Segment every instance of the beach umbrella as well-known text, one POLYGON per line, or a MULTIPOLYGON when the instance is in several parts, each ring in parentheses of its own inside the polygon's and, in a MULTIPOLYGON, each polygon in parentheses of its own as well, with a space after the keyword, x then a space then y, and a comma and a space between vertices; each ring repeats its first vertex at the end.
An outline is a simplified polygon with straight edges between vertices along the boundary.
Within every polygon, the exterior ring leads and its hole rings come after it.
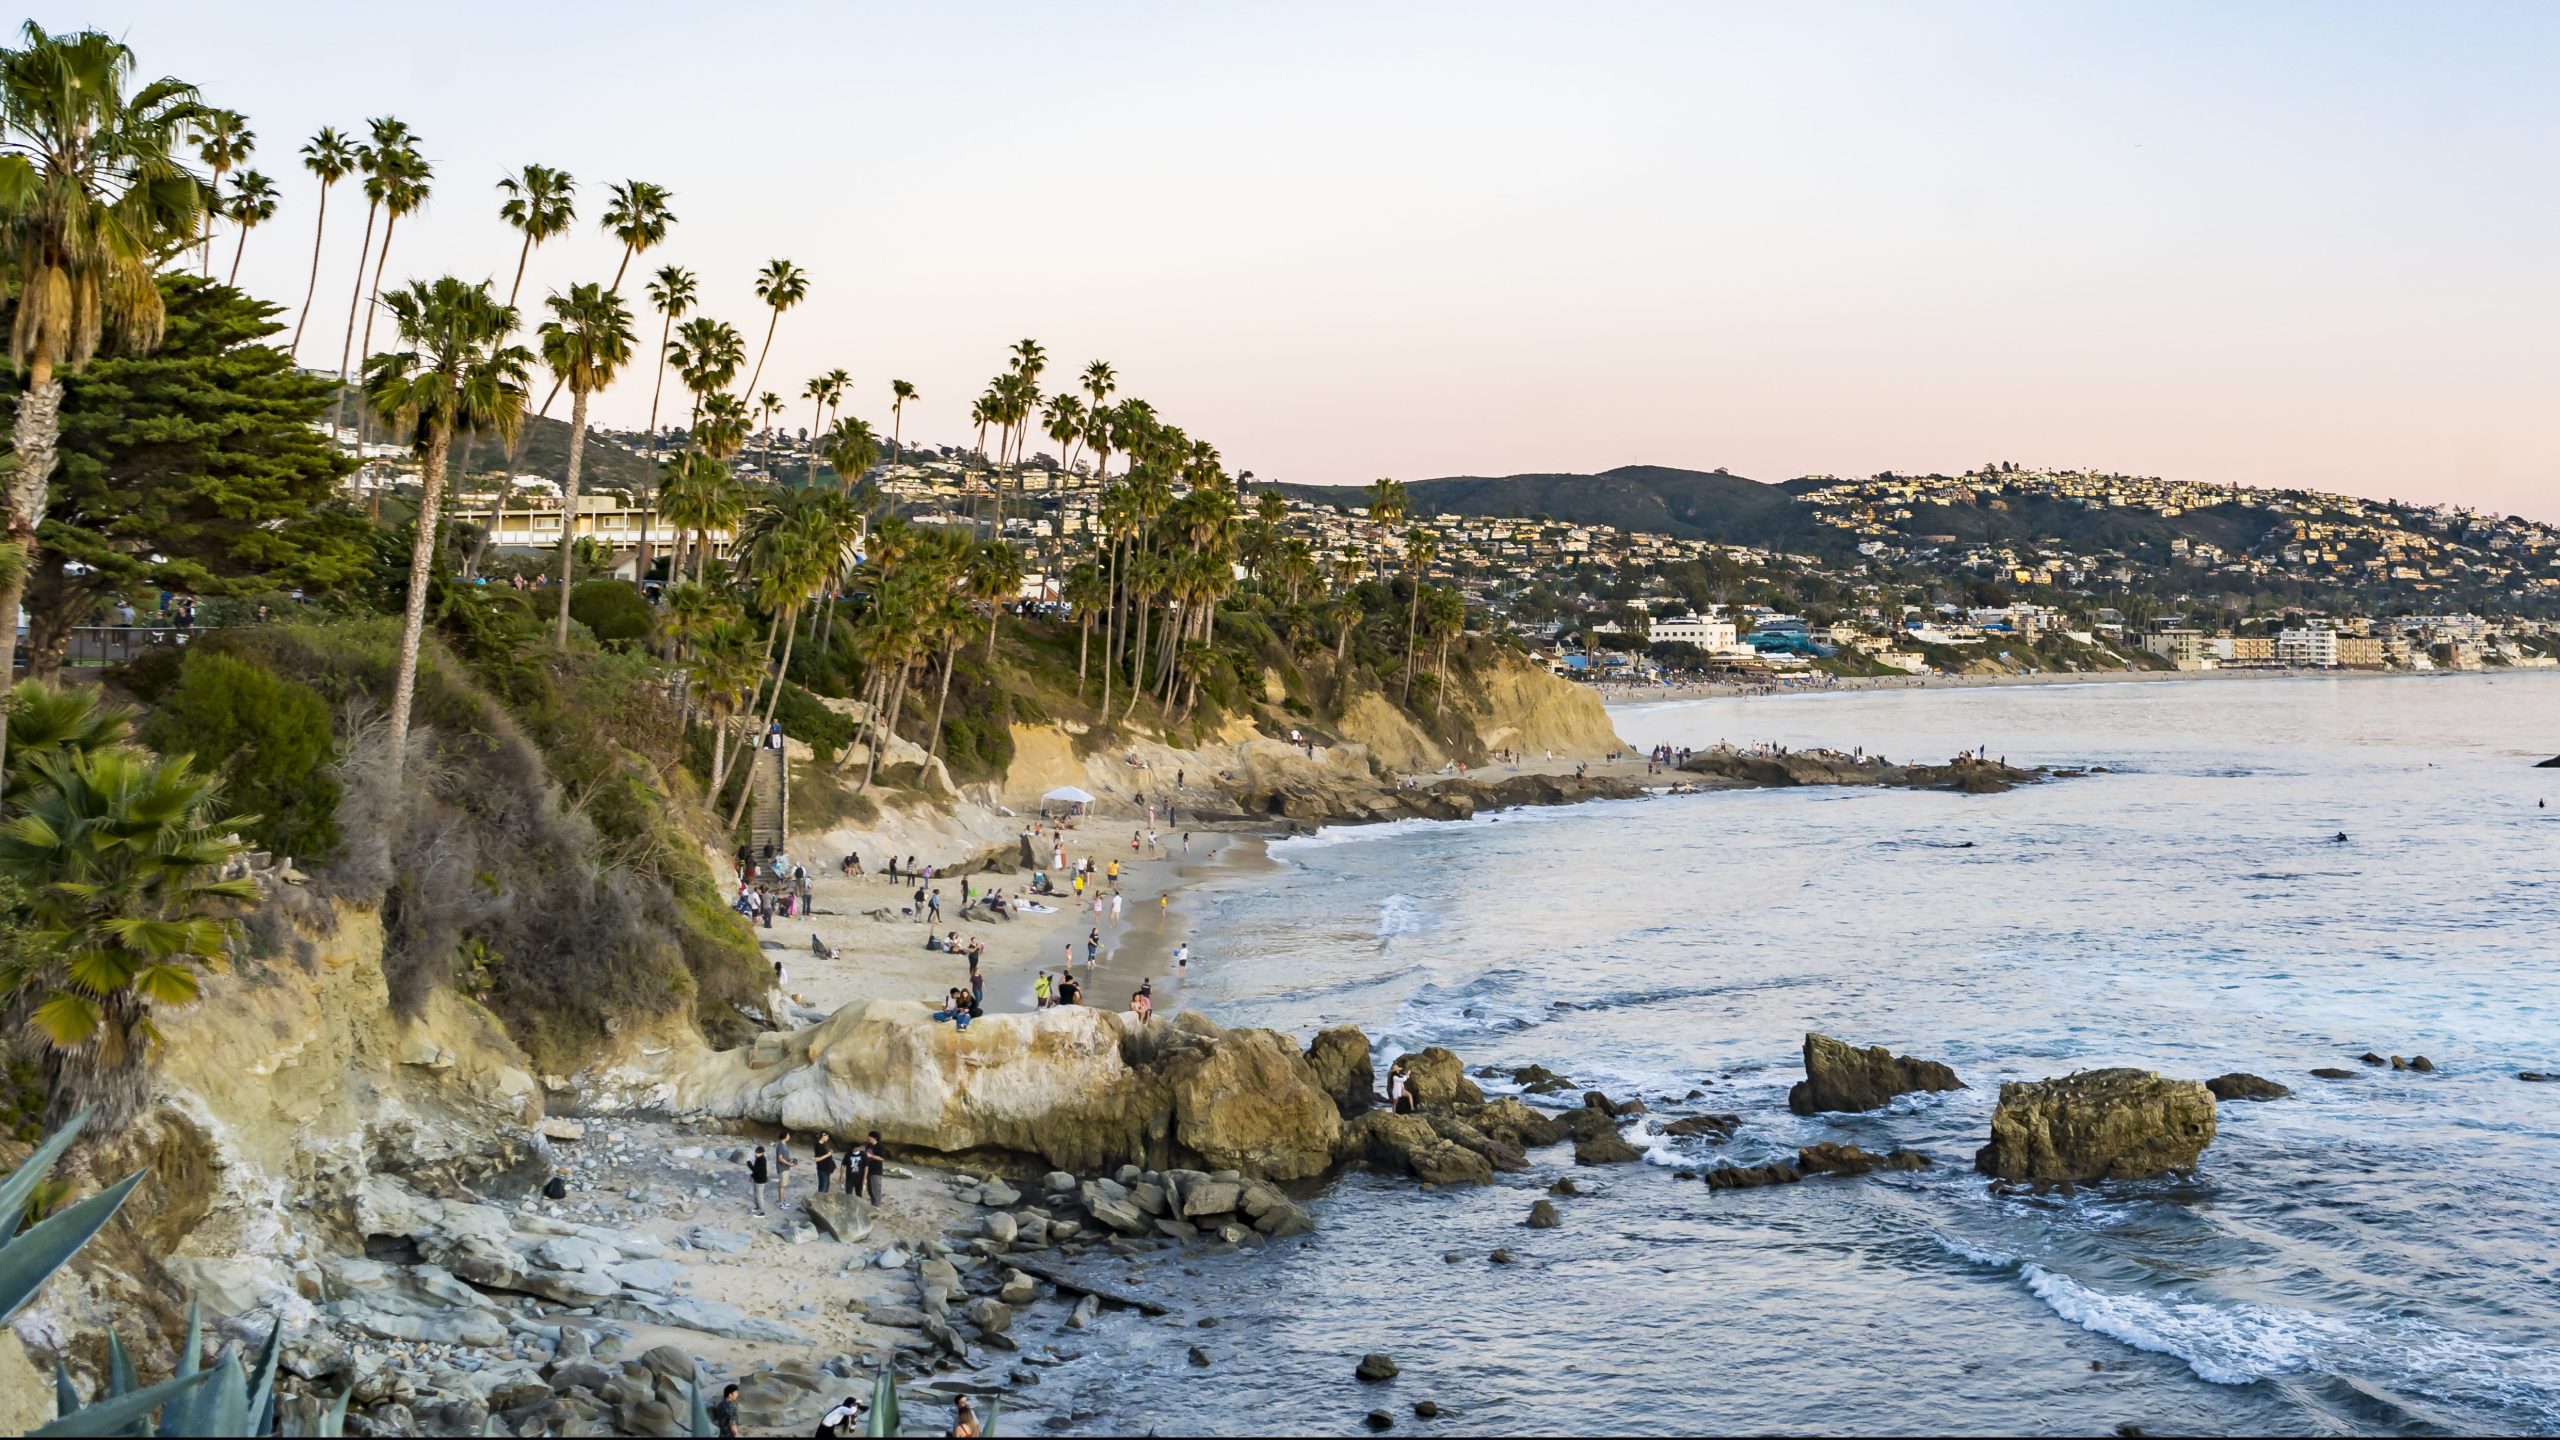
POLYGON ((1041 799, 1051 801, 1078 804, 1090 804, 1094 802, 1095 797, 1082 789, 1071 786, 1063 786, 1046 793, 1041 799))

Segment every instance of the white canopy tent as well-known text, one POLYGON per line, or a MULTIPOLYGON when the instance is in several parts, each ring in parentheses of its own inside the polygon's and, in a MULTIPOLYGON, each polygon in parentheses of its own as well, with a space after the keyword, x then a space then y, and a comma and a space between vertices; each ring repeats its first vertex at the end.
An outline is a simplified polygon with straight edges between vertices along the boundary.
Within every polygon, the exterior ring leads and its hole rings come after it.
POLYGON ((1095 797, 1082 789, 1071 786, 1063 786, 1043 794, 1042 801, 1086 805, 1094 803, 1095 797))

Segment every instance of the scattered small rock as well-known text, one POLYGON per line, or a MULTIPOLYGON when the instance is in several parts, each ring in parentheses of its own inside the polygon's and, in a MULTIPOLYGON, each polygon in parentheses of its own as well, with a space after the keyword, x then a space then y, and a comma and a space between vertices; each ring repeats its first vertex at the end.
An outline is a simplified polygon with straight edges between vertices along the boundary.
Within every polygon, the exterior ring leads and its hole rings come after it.
POLYGON ((1395 1378, 1400 1371, 1391 1357, 1381 1352, 1371 1352, 1362 1356, 1355 1368, 1356 1377, 1367 1382, 1381 1382, 1395 1378))
POLYGON ((1556 1179, 1550 1186, 1548 1193, 1555 1196, 1573 1197, 1584 1194, 1570 1175, 1556 1179))
POLYGON ((1394 1420, 1390 1413, 1381 1409, 1374 1409, 1365 1416, 1365 1423, 1371 1431, 1385 1431, 1393 1428, 1394 1420))
POLYGON ((1435 1401, 1425 1399, 1414 1403, 1412 1410, 1416 1418, 1428 1419, 1437 1418, 1441 1412, 1435 1401))
POLYGON ((2359 1072, 2336 1067, 2318 1067, 2309 1072, 2315 1077, 2330 1080, 2345 1080, 2359 1078, 2359 1072))
POLYGON ((2368 1050, 2358 1057, 2363 1063, 2369 1066, 2381 1066, 2387 1063, 2386 1057, 2368 1050))
POLYGON ((2427 1056, 2419 1055, 2411 1058, 2408 1064, 2408 1069, 2418 1072, 2425 1073, 2433 1072, 2437 1067, 2427 1056))
POLYGON ((1212 1363, 1209 1353, 1199 1345, 1193 1345, 1188 1348, 1188 1360, 1191 1365, 1199 1367, 1207 1367, 1212 1363))
POLYGON ((1525 1223, 1528 1228, 1547 1229, 1556 1228, 1560 1223, 1560 1216, 1555 1206, 1549 1200, 1541 1199, 1534 1202, 1525 1223))
POLYGON ((1490 1262, 1497 1265, 1510 1265, 1515 1263, 1515 1255, 1507 1248, 1497 1248, 1491 1252, 1489 1258, 1490 1262))

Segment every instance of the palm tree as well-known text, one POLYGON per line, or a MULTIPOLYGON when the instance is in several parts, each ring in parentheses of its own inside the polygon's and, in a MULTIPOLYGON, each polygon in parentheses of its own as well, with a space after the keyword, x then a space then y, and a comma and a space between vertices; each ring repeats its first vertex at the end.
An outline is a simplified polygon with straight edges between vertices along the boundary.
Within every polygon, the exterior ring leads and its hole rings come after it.
POLYGON ((807 273, 788 260, 778 258, 768 262, 758 273, 754 294, 770 308, 769 328, 747 387, 749 393, 754 394, 781 315, 805 298, 808 285, 807 273))
POLYGON ((506 197, 500 208, 501 217, 524 237, 506 305, 515 307, 532 248, 565 231, 575 219, 574 178, 567 172, 529 163, 518 175, 502 178, 496 186, 506 197))
MULTIPOLYGON (((761 727, 770 727, 778 708, 796 635, 796 618, 815 590, 842 567, 853 543, 825 496, 807 490, 783 493, 774 504, 751 510, 740 528, 736 556, 757 605, 775 618, 764 647, 770 660, 776 633, 781 637, 782 651, 761 727)), ((727 824, 734 828, 742 816, 753 789, 743 790, 727 824)))
MULTIPOLYGON (((12 673, 20 607, 60 443, 61 372, 81 370, 105 342, 136 353, 152 350, 160 340, 166 317, 155 276, 159 256, 193 238, 206 192, 172 154, 199 109, 193 88, 166 78, 128 91, 135 59, 129 47, 98 31, 55 37, 28 21, 21 48, 0 51, 0 131, 9 137, 0 172, 0 267, 18 296, 9 354, 26 382, 16 401, 0 568, 0 679, 12 673)), ((5 732, 0 730, 0 761, 5 761, 5 732)))
POLYGON ((366 266, 369 259, 374 225, 391 187, 390 168, 399 165, 398 154, 413 141, 413 134, 405 123, 393 117, 378 117, 368 122, 370 141, 356 146, 356 163, 365 175, 362 188, 368 202, 366 223, 360 246, 339 374, 342 391, 348 380, 354 351, 357 319, 364 301, 366 266))
POLYGON ((993 664, 997 626, 1005 604, 1019 597, 1025 569, 1021 553, 1011 545, 999 539, 981 543, 971 551, 966 563, 966 586, 971 599, 987 609, 986 660, 993 664))
POLYGON ((868 423, 857 417, 844 417, 822 439, 828 461, 839 477, 839 494, 850 494, 852 488, 879 462, 880 452, 876 434, 868 423))
POLYGON ((902 429, 903 407, 908 401, 918 398, 917 388, 910 381, 894 379, 891 383, 893 426, 891 456, 894 463, 902 449, 902 429))
POLYGON ((706 316, 696 316, 677 327, 676 338, 663 351, 694 400, 687 430, 698 425, 706 400, 728 388, 743 360, 743 340, 733 326, 706 316))
POLYGON ((25 809, 0 830, 0 874, 16 882, 25 897, 22 942, 0 968, 0 996, 27 1015, 44 1052, 48 1116, 56 1119, 95 1105, 111 1128, 131 1122, 148 1096, 147 1069, 158 1042, 153 1007, 186 1005, 199 995, 198 969, 220 967, 233 927, 230 912, 259 898, 255 881, 219 877, 243 845, 234 832, 254 817, 224 817, 218 810, 219 782, 182 755, 161 759, 128 745, 91 750, 58 749, 35 757, 25 809))
MULTIPOLYGON (((693 641, 689 672, 688 697, 699 696, 712 721, 713 753, 708 793, 714 805, 727 779, 727 742, 732 716, 751 711, 751 697, 762 673, 753 627, 730 608, 708 623, 693 641)), ((700 592, 699 586, 679 587, 700 592)))
MULTIPOLYGON (((1379 478, 1368 487, 1370 515, 1369 519, 1377 534, 1382 536, 1402 521, 1406 513, 1406 499, 1404 487, 1393 479, 1379 478)), ((1372 552, 1383 562, 1384 548, 1380 545, 1372 552)))
POLYGON ((1415 643, 1425 586, 1430 566, 1439 558, 1438 540, 1430 533, 1417 527, 1407 532, 1404 553, 1411 584, 1404 683, 1399 703, 1410 704, 1415 643))
POLYGON ((238 241, 226 283, 235 285, 248 233, 258 225, 272 219, 277 209, 277 191, 268 178, 253 170, 244 170, 235 178, 233 194, 222 206, 223 214, 239 227, 238 241))
POLYGON ((659 508, 675 533, 676 550, 670 569, 670 581, 682 580, 689 539, 725 523, 735 485, 724 463, 700 451, 689 449, 668 466, 659 490, 659 508))
POLYGON ((1437 685, 1435 695, 1435 716, 1444 712, 1447 692, 1447 662, 1451 642, 1464 633, 1466 613, 1463 596, 1455 588, 1431 586, 1425 599, 1423 609, 1429 632, 1438 642, 1437 685))
POLYGON ((1072 568, 1062 585, 1062 598, 1076 613, 1080 626, 1078 675, 1080 700, 1086 683, 1088 653, 1094 613, 1108 602, 1108 585, 1099 566, 1089 561, 1072 568))
POLYGON ((289 355, 298 357, 298 347, 314 301, 324 234, 327 197, 332 186, 355 169, 358 162, 357 149, 333 127, 324 127, 302 149, 302 164, 320 183, 311 267, 304 306, 298 318, 289 355))
POLYGON ((813 408, 813 423, 809 429, 810 447, 805 479, 807 483, 814 484, 814 471, 826 426, 826 415, 830 407, 838 405, 851 384, 849 373, 839 368, 809 379, 804 388, 803 397, 811 401, 813 408))
POLYGON ((376 254, 372 289, 376 304, 368 307, 363 332, 363 350, 370 358, 370 337, 375 311, 379 308, 382 279, 398 220, 422 207, 430 193, 431 166, 414 148, 406 146, 382 159, 382 205, 384 216, 383 242, 376 254))
POLYGON ((436 567, 438 515, 453 436, 489 430, 510 439, 520 425, 527 397, 531 354, 506 340, 518 326, 514 311, 497 303, 486 285, 445 277, 432 282, 415 282, 383 299, 383 308, 392 316, 400 349, 372 356, 365 365, 364 390, 371 410, 407 437, 421 457, 422 491, 415 527, 407 597, 390 717, 391 775, 396 784, 402 774, 426 605, 436 567))
POLYGON ((616 295, 593 284, 575 285, 565 297, 555 293, 546 303, 553 316, 541 326, 538 337, 542 358, 573 396, 564 494, 555 647, 565 652, 569 625, 573 533, 577 520, 589 395, 610 385, 632 354, 634 343, 632 316, 616 295))
POLYGON ((779 482, 773 469, 772 452, 775 437, 773 420, 785 408, 782 398, 777 392, 765 391, 757 399, 756 408, 764 441, 764 457, 762 465, 769 482, 779 482))
POLYGON ((1062 472, 1071 468, 1074 446, 1084 437, 1086 429, 1086 412, 1082 401, 1072 393, 1061 392, 1048 398, 1043 413, 1044 434, 1060 447, 1059 465, 1062 472))
POLYGON ((674 323, 690 312, 696 300, 696 278, 693 272, 674 265, 660 267, 645 288, 653 306, 662 316, 662 335, 650 414, 650 453, 653 457, 657 450, 659 405, 667 363, 671 350, 669 342, 674 323))
POLYGON ((676 217, 671 208, 672 192, 662 186, 634 179, 610 186, 608 204, 600 219, 601 227, 622 243, 624 250, 609 290, 617 296, 631 259, 663 242, 676 217))
MULTIPOLYGON (((218 196, 224 179, 234 167, 244 163, 255 150, 256 138, 240 112, 218 108, 201 109, 190 126, 191 138, 211 176, 210 192, 218 196)), ((220 207, 210 203, 203 208, 200 249, 200 273, 209 279, 212 222, 220 207)))

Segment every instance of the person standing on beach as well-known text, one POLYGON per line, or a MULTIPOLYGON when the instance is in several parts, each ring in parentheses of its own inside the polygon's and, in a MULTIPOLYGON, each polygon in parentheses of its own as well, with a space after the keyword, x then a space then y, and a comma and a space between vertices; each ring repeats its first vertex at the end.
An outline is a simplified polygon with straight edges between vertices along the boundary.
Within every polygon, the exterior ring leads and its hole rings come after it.
POLYGON ((771 1174, 765 1146, 759 1144, 755 1148, 747 1169, 751 1184, 751 1192, 754 1214, 761 1216, 765 1214, 764 1195, 771 1174))
POLYGON ((1174 955, 1178 970, 1182 976, 1187 978, 1188 966, 1190 962, 1190 949, 1187 941, 1177 944, 1174 955))
POLYGON ((815 1141, 813 1155, 817 1176, 817 1194, 824 1195, 829 1193, 832 1178, 838 1163, 827 1132, 820 1132, 815 1141))
POLYGON ((876 1129, 869 1132, 867 1140, 860 1150, 860 1167, 856 1193, 863 1193, 873 1205, 878 1206, 882 1199, 882 1186, 886 1163, 885 1149, 880 1132, 876 1129))
POLYGON ((1160 913, 1159 917, 1160 926, 1169 913, 1169 890, 1160 893, 1159 898, 1160 913))
POLYGON ((1101 943, 1098 926, 1089 931, 1086 943, 1086 964, 1089 969, 1097 962, 1101 948, 1101 943))
POLYGON ((786 1205, 787 1176, 789 1170, 796 1167, 797 1162, 791 1151, 791 1133, 786 1129, 781 1134, 773 1150, 774 1172, 774 1199, 777 1206, 786 1205))
POLYGON ((1052 1004, 1051 980, 1047 972, 1043 970, 1036 975, 1034 990, 1036 1010, 1045 1011, 1051 1008, 1052 1004))
POLYGON ((1122 917, 1122 894, 1115 889, 1110 898, 1110 912, 1111 918, 1116 924, 1122 917))

